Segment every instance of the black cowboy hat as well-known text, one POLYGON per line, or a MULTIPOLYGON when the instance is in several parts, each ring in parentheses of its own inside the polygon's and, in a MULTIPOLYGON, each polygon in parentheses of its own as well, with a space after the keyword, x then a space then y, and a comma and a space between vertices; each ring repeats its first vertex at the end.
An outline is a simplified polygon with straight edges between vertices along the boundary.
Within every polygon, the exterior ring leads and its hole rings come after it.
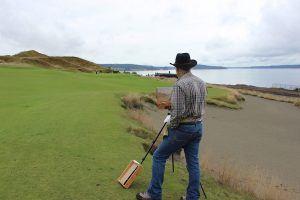
POLYGON ((174 64, 170 63, 172 65, 176 67, 177 69, 177 67, 185 70, 188 70, 197 65, 197 61, 196 60, 190 59, 190 55, 187 53, 178 53, 176 56, 175 62, 174 64))

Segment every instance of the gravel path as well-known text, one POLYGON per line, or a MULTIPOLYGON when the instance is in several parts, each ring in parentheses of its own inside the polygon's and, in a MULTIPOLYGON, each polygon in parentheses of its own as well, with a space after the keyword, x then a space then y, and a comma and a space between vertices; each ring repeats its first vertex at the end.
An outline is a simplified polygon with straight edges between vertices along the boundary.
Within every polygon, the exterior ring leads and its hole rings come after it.
POLYGON ((284 185, 288 186, 297 192, 300 192, 300 110, 291 104, 273 101, 250 96, 245 96, 246 100, 242 110, 232 110, 214 107, 215 106, 207 106, 205 120, 205 134, 202 141, 201 148, 204 152, 210 152, 216 160, 228 159, 233 160, 244 166, 257 166, 265 170, 271 175, 279 178, 284 185))
MULTIPOLYGON (((300 200, 300 109, 291 104, 269 100, 251 96, 245 96, 246 100, 243 104, 243 109, 239 110, 234 110, 207 105, 204 123, 204 135, 201 144, 201 153, 205 152, 209 152, 210 162, 220 163, 224 160, 228 160, 233 161, 246 169, 257 167, 271 176, 278 177, 285 187, 298 193, 300 200)), ((167 111, 152 109, 151 112, 148 108, 148 114, 152 119, 155 130, 159 130, 167 111)))

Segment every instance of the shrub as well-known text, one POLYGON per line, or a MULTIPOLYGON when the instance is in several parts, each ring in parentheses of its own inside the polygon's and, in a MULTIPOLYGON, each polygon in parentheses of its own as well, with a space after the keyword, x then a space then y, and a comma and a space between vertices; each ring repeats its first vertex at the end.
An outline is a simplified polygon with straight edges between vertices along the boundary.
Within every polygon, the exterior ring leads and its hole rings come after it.
POLYGON ((140 96, 139 96, 136 94, 130 94, 126 96, 121 99, 123 104, 122 107, 130 109, 143 109, 143 106, 140 96))
POLYGON ((141 100, 148 103, 156 105, 156 100, 154 100, 154 98, 148 95, 145 95, 141 97, 141 100))
POLYGON ((235 93, 234 96, 236 100, 240 102, 241 101, 245 101, 245 98, 239 93, 235 93))

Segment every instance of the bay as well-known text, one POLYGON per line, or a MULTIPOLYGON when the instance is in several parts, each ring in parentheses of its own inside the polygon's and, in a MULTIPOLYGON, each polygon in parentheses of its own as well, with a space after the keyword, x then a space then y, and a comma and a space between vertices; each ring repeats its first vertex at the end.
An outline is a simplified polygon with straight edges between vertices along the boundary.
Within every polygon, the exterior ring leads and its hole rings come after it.
MULTIPOLYGON (((238 84, 243 84, 256 86, 261 87, 276 87, 280 86, 286 88, 291 88, 296 87, 300 88, 300 68, 294 69, 240 69, 242 68, 235 69, 229 68, 231 69, 214 69, 192 70, 192 73, 199 77, 203 80, 208 83, 221 84, 229 84, 233 85, 238 84)), ((157 72, 158 73, 175 73, 175 70, 159 70, 155 71, 135 71, 141 75, 153 75, 157 72)))

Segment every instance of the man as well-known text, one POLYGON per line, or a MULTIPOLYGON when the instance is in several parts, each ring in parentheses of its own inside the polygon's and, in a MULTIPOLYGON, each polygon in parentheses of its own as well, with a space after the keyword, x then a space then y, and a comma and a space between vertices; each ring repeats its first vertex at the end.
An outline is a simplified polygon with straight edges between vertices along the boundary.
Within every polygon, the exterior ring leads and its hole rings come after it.
POLYGON ((205 83, 199 78, 193 75, 190 71, 191 68, 197 65, 197 60, 190 60, 190 55, 187 53, 178 53, 174 64, 170 63, 172 65, 176 67, 176 72, 178 79, 173 89, 171 97, 171 102, 164 105, 166 107, 170 106, 171 114, 165 120, 168 124, 168 137, 165 138, 154 153, 152 167, 152 178, 147 192, 137 194, 136 197, 139 200, 162 200, 162 188, 165 166, 166 161, 171 154, 182 148, 184 149, 188 172, 189 174, 189 181, 187 189, 186 196, 182 196, 180 200, 197 200, 200 196, 200 181, 199 150, 199 146, 202 135, 202 121, 207 94, 205 83))

